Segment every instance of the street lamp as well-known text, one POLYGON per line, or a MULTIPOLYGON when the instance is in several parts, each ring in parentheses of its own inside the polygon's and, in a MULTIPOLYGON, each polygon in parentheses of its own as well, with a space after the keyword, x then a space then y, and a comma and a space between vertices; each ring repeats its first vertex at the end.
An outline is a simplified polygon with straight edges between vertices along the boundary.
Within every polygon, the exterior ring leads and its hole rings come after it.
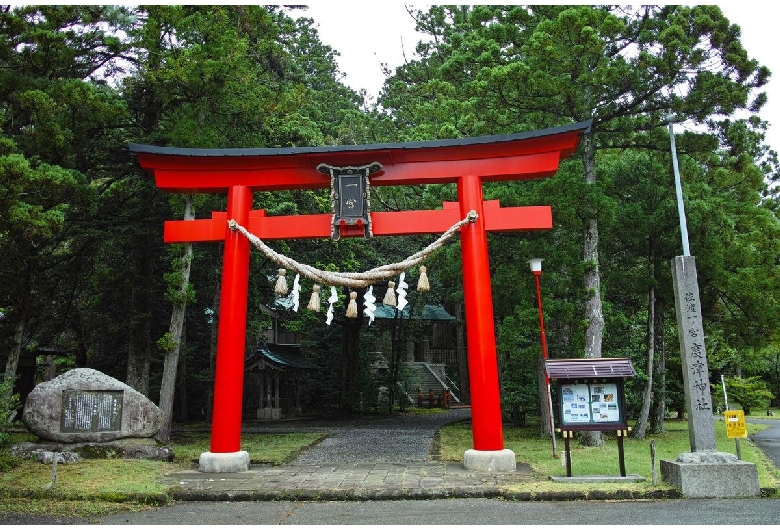
POLYGON ((546 335, 544 325, 544 321, 541 296, 540 279, 542 272, 542 263, 543 259, 539 258, 535 258, 530 260, 529 261, 530 267, 535 279, 539 316, 541 335, 542 356, 545 360, 548 357, 547 352, 546 335))
MULTIPOLYGON (((544 324, 544 318, 541 294, 540 279, 542 272, 542 258, 535 258, 528 261, 530 267, 535 279, 538 309, 539 315, 542 356, 543 359, 548 359, 546 336, 544 324)), ((554 428, 553 408, 551 396, 549 379, 545 367, 544 371, 546 391, 546 397, 548 406, 550 427, 550 433, 552 442, 553 458, 557 458, 557 447, 554 428)))

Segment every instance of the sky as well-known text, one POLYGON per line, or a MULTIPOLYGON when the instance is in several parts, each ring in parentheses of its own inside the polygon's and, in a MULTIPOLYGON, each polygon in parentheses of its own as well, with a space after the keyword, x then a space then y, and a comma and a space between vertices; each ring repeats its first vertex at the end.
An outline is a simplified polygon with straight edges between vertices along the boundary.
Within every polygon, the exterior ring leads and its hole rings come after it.
MULTIPOLYGON (((366 89, 369 97, 375 99, 379 93, 385 78, 380 65, 385 62, 391 69, 414 57, 414 49, 421 36, 414 31, 414 22, 406 10, 405 3, 386 2, 371 2, 369 11, 350 7, 355 4, 336 2, 311 2, 305 15, 315 21, 322 42, 339 52, 338 62, 340 69, 345 75, 344 82, 355 90, 366 89)), ((742 28, 742 43, 750 56, 769 68, 774 75, 765 89, 769 100, 760 114, 762 118, 771 124, 765 141, 771 148, 780 153, 780 54, 778 50, 779 39, 776 18, 768 13, 765 3, 751 2, 718 2, 724 15, 742 28)))

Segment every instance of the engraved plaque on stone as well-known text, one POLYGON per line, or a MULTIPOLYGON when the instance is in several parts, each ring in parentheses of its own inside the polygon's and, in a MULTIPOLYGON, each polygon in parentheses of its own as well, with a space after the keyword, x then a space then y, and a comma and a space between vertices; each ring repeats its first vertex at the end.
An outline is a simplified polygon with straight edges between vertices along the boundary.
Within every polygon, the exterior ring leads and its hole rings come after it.
POLYGON ((62 405, 60 430, 64 433, 93 432, 108 432, 121 430, 123 391, 89 391, 67 390, 62 392, 62 405))

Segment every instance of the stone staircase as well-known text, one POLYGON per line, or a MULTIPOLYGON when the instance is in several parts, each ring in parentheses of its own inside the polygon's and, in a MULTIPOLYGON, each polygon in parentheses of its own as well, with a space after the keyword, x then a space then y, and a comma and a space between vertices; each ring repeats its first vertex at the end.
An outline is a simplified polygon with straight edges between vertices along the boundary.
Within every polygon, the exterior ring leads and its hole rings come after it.
POLYGON ((436 394, 440 394, 444 389, 449 389, 451 394, 452 400, 456 403, 460 403, 457 389, 446 383, 441 376, 437 377, 434 373, 443 373, 443 367, 439 370, 440 366, 426 363, 407 363, 407 372, 409 376, 406 383, 407 393, 411 404, 415 404, 418 389, 426 395, 431 389, 436 394))

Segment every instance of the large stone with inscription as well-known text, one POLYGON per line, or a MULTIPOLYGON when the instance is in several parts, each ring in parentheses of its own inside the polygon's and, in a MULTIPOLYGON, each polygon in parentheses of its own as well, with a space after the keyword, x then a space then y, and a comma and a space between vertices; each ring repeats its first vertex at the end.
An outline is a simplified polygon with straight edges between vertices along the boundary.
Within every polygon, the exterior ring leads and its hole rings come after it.
POLYGON ((131 387, 94 369, 76 368, 50 381, 37 385, 29 395, 24 405, 23 420, 30 431, 45 440, 69 443, 86 442, 106 442, 124 438, 149 438, 157 434, 162 424, 162 412, 154 403, 131 387))
POLYGON ((673 280, 682 366, 682 370, 691 452, 705 451, 710 452, 716 450, 716 446, 707 355, 706 351, 695 258, 691 256, 676 256, 672 263, 673 280))
POLYGON ((759 496, 760 492, 756 464, 740 461, 733 454, 717 451, 709 376, 695 258, 691 256, 676 256, 672 262, 673 280, 683 374, 683 380, 691 451, 680 454, 676 461, 660 460, 661 475, 664 481, 675 486, 688 498, 726 498, 759 496))

